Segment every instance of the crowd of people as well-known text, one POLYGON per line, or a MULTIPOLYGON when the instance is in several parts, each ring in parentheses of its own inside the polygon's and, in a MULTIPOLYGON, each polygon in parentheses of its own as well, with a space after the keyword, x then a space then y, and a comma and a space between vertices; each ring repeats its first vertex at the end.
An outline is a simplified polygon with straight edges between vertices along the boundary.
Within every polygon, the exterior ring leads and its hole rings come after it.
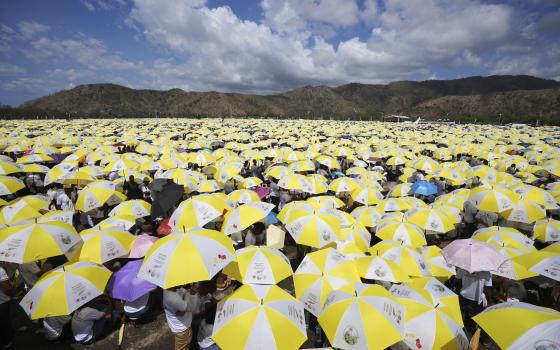
MULTIPOLYGON (((517 130, 501 127, 474 125, 418 125, 321 121, 209 120, 182 120, 121 122, 115 121, 76 121, 55 123, 11 122, 1 128, 0 191, 3 202, 0 219, 0 329, 3 348, 16 348, 11 314, 16 306, 49 272, 77 261, 85 253, 79 244, 56 256, 17 263, 2 257, 15 226, 39 224, 44 216, 56 213, 82 235, 91 230, 126 230, 134 239, 151 236, 152 243, 170 235, 187 232, 195 225, 184 227, 174 222, 185 201, 210 195, 225 202, 222 214, 203 224, 205 229, 224 232, 228 216, 237 208, 257 200, 273 206, 260 219, 229 235, 234 250, 256 246, 274 247, 286 256, 294 272, 309 253, 324 249, 335 248, 353 261, 372 255, 377 244, 390 240, 406 245, 423 257, 423 248, 434 246, 441 250, 456 240, 472 238, 487 228, 512 228, 531 241, 527 252, 541 250, 560 240, 560 184, 560 129, 546 127, 517 130), (304 211, 333 216, 338 222, 336 236, 317 238, 317 244, 305 243, 288 218, 301 204, 304 211), (426 228, 409 220, 418 208, 436 209, 451 226, 441 230, 436 222, 426 228), (497 209, 484 208, 478 196, 481 190, 506 191, 499 195, 514 202, 512 207, 498 208, 503 198, 496 198, 497 209), (87 192, 91 184, 105 180, 113 185, 111 196, 93 203, 87 192), (421 244, 394 228, 389 239, 379 230, 393 223, 410 225, 419 233, 421 244), (125 202, 142 202, 147 211, 123 216, 115 213, 125 202), (551 220, 553 233, 542 236, 535 235, 535 222, 551 220), (346 229, 360 231, 361 238, 340 234, 346 229), (528 201, 527 191, 538 193, 544 199, 528 201), (11 192, 6 181, 20 182, 22 186, 11 192), (531 205, 540 213, 533 217, 529 210, 531 205), (175 198, 172 191, 178 184, 180 192, 175 198), (272 231, 283 233, 279 241, 272 231), (25 206, 13 210, 24 200, 25 206), (359 240, 368 242, 362 249, 359 240)), ((93 344, 125 320, 141 327, 163 312, 177 349, 221 349, 212 336, 217 310, 244 283, 226 270, 220 271, 207 280, 164 288, 155 285, 135 300, 113 298, 113 280, 121 269, 138 260, 139 270, 146 253, 133 259, 126 253, 101 262, 113 275, 103 293, 87 300, 70 313, 33 319, 48 344, 54 342, 93 344)), ((494 304, 517 301, 560 310, 560 279, 526 271, 523 278, 517 278, 509 271, 470 271, 447 264, 448 276, 435 276, 457 294, 467 337, 474 335, 478 326, 471 318, 494 304)), ((305 310, 310 347, 335 346, 313 314, 305 310)), ((379 284, 390 290, 394 283, 361 275, 363 284, 379 284)), ((278 284, 299 300, 291 277, 278 284)), ((482 333, 481 341, 487 348, 494 346, 491 334, 482 333)), ((428 259, 426 276, 432 276, 428 259)), ((408 342, 395 345, 411 348, 408 342)))

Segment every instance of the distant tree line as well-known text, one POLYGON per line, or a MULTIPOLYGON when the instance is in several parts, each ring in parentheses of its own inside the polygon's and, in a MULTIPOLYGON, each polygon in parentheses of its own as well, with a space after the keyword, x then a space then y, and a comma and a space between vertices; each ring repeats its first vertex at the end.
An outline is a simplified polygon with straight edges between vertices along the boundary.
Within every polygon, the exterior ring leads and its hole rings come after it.
MULTIPOLYGON (((307 119, 340 120, 377 121, 382 120, 382 114, 377 112, 366 112, 356 113, 349 115, 315 115, 311 119, 309 115, 283 115, 267 113, 255 114, 226 114, 222 115, 210 114, 195 114, 186 112, 179 114, 171 114, 155 112, 140 114, 136 113, 132 114, 126 113, 108 113, 103 111, 91 113, 83 113, 27 108, 12 107, 8 105, 0 104, 0 118, 5 120, 14 119, 25 119, 29 120, 38 119, 76 119, 99 118, 152 118, 156 117, 165 118, 230 118, 287 119, 307 119)), ((560 116, 547 115, 533 116, 528 115, 524 116, 509 114, 479 116, 466 114, 458 115, 450 115, 443 117, 425 116, 420 114, 410 113, 411 119, 420 117, 424 120, 446 120, 462 123, 498 124, 519 123, 523 123, 534 125, 538 122, 541 125, 560 125, 560 116)))

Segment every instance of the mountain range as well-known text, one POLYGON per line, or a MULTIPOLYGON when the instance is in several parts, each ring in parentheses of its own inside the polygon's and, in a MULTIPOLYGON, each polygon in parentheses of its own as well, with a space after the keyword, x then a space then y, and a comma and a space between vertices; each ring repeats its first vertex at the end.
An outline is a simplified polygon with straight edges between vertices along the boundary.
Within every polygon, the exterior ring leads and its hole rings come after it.
POLYGON ((474 120, 496 122, 532 122, 538 120, 545 123, 560 124, 560 82, 525 75, 515 76, 472 77, 450 80, 404 81, 375 85, 352 83, 336 87, 320 86, 305 86, 284 93, 264 95, 214 92, 190 92, 175 88, 167 91, 149 90, 138 90, 114 84, 92 84, 82 85, 23 103, 18 109, 25 111, 42 111, 79 117, 109 116, 124 117, 168 116, 173 117, 207 116, 212 117, 233 116, 332 119, 380 119, 387 114, 404 114, 412 117, 420 116, 426 119, 474 120))

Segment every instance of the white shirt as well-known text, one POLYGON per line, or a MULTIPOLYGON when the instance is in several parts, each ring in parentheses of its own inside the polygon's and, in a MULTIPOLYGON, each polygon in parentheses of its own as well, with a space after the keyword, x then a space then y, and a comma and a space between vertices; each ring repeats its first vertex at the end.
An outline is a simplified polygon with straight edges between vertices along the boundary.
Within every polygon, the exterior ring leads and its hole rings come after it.
POLYGON ((126 313, 133 314, 145 310, 147 307, 150 295, 150 293, 146 293, 146 294, 136 299, 137 300, 129 301, 125 302, 124 306, 124 310, 126 313))
POLYGON ((200 323, 199 330, 197 336, 197 341, 201 349, 207 348, 214 344, 216 344, 215 343, 211 337, 213 330, 213 324, 206 324, 205 320, 202 320, 201 325, 200 323))
POLYGON ((56 202, 57 206, 62 210, 74 210, 74 206, 70 198, 67 194, 63 192, 57 197, 56 202))
POLYGON ((90 341, 93 337, 93 326, 95 321, 104 318, 105 313, 90 307, 85 307, 76 311, 72 319, 72 330, 76 341, 81 343, 90 341))
POLYGON ((164 290, 163 295, 163 305, 168 325, 173 333, 179 333, 185 331, 191 326, 192 320, 192 312, 198 309, 198 305, 199 301, 197 295, 192 295, 183 288, 180 288, 175 291, 164 290), (180 316, 176 314, 178 312, 185 312, 180 316))
POLYGON ((492 277, 490 273, 486 271, 470 273, 462 269, 458 269, 456 277, 461 278, 462 284, 462 288, 460 293, 463 297, 472 301, 475 301, 479 304, 483 303, 484 308, 488 304, 484 293, 484 287, 492 287, 492 277))
MULTIPOLYGON (((9 277, 7 273, 4 268, 0 267, 0 283, 2 282, 9 281, 9 277)), ((11 300, 10 296, 6 295, 0 288, 0 304, 6 303, 7 302, 11 300)))
POLYGON ((64 325, 71 321, 72 317, 69 315, 65 315, 63 316, 59 316, 47 317, 43 319, 43 325, 45 332, 45 338, 52 341, 53 340, 58 339, 61 335, 64 325))

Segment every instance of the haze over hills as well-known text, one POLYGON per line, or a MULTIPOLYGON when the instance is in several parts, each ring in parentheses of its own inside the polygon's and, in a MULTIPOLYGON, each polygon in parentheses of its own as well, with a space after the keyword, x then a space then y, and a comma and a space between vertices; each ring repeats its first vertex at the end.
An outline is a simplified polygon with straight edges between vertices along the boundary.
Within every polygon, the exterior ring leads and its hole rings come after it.
POLYGON ((359 119, 378 119, 387 114, 397 113, 428 118, 446 118, 459 120, 516 121, 534 121, 538 119, 544 122, 560 124, 560 82, 528 76, 490 76, 486 77, 472 77, 453 80, 401 81, 383 85, 372 85, 353 83, 336 87, 318 86, 307 86, 283 93, 270 95, 210 92, 187 92, 177 88, 165 91, 149 90, 137 90, 113 84, 92 84, 84 85, 26 102, 18 108, 25 110, 39 110, 59 113, 69 113, 77 117, 108 115, 125 117, 162 116, 239 116, 359 119))

